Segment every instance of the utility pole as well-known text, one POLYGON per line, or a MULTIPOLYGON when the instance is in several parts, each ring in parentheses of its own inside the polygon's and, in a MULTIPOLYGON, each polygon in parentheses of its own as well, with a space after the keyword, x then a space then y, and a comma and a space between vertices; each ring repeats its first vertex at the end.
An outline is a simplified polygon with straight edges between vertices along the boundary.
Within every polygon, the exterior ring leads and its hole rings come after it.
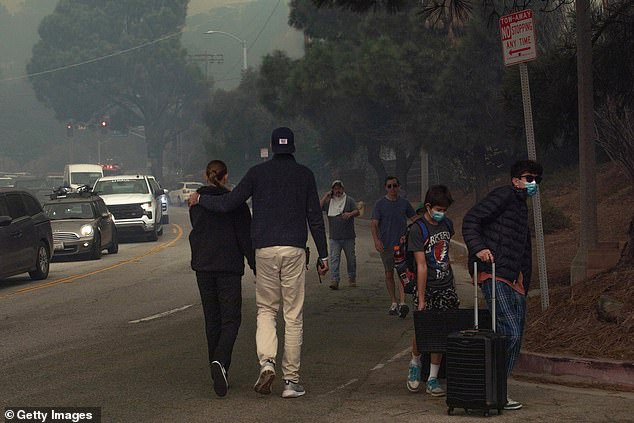
POLYGON ((596 198, 596 156, 594 138, 594 111, 593 88, 592 51, 592 31, 590 19, 590 0, 576 0, 576 27, 577 49, 579 144, 580 221, 579 238, 579 247, 572 263, 570 280, 571 284, 587 278, 588 256, 589 250, 596 248, 598 240, 596 198))

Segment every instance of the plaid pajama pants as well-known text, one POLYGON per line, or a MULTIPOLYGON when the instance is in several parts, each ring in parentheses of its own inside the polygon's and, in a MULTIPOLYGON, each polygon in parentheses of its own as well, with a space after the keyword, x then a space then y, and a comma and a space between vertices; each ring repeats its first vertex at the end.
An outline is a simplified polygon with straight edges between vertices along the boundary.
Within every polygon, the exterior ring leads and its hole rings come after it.
MULTIPOLYGON (((496 332, 508 336, 507 377, 510 376, 520 354, 521 344, 524 329, 526 310, 526 301, 525 296, 516 291, 506 283, 497 281, 496 286, 496 332)), ((491 310, 492 282, 490 278, 481 284, 481 289, 487 303, 489 310, 491 310)))

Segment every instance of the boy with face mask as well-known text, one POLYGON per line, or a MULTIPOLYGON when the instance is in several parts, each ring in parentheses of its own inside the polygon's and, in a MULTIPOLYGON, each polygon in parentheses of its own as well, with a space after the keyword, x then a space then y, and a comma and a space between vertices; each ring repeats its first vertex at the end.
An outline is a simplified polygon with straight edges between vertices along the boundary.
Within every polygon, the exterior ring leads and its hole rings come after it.
MULTIPOLYGON (((454 282, 454 278, 449 259, 449 246, 450 240, 454 233, 452 223, 446 216, 447 209, 452 204, 453 200, 448 188, 443 185, 436 185, 429 188, 426 194, 424 203, 420 204, 416 211, 422 217, 410 227, 407 245, 408 251, 413 252, 416 268, 416 286, 413 292, 414 310, 446 310, 458 308, 460 304, 454 282), (423 235, 421 224, 427 228, 426 235, 423 235)), ((415 336, 412 343, 412 358, 409 365, 407 387, 412 393, 421 390, 421 355, 417 348, 415 336)), ((445 392, 438 380, 438 375, 442 358, 442 353, 431 353, 429 376, 425 386, 427 393, 433 396, 444 396, 445 392)))
MULTIPOLYGON (((519 355, 524 327, 526 307, 525 297, 529 289, 532 265, 531 246, 531 238, 528 221, 528 209, 526 200, 537 192, 537 185, 541 182, 543 170, 541 165, 531 160, 521 160, 512 165, 510 184, 496 188, 468 211, 463 220, 462 233, 469 252, 469 272, 473 271, 473 262, 478 261, 478 281, 488 305, 491 310, 492 284, 492 262, 496 264, 496 310, 497 332, 508 337, 507 377, 509 377, 519 355)), ((506 410, 516 410, 522 407, 521 403, 507 398, 506 410)))

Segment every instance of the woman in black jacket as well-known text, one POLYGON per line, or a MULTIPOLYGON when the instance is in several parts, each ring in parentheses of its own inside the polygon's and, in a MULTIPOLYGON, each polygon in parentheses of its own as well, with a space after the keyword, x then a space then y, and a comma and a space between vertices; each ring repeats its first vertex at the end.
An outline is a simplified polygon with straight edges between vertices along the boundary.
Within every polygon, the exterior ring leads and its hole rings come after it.
MULTIPOLYGON (((255 270, 255 257, 250 235, 251 213, 246 202, 230 213, 216 213, 197 205, 189 209, 192 228, 189 237, 192 257, 190 266, 195 271, 205 318, 206 333, 211 374, 214 384, 214 390, 218 396, 225 396, 228 389, 228 372, 231 362, 231 355, 241 322, 241 279, 244 272, 244 258, 246 258, 250 268, 255 270)), ((222 161, 214 160, 207 165, 206 174, 209 185, 198 189, 200 194, 221 195, 229 191, 226 187, 228 178, 227 167, 222 161)))

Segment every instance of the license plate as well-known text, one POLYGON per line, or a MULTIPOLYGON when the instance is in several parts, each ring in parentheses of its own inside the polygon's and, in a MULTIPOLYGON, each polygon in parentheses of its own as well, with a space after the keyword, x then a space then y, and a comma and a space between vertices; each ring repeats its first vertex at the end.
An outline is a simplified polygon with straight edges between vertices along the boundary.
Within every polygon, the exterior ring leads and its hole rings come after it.
POLYGON ((54 243, 54 250, 63 250, 64 248, 64 244, 62 243, 54 243))

